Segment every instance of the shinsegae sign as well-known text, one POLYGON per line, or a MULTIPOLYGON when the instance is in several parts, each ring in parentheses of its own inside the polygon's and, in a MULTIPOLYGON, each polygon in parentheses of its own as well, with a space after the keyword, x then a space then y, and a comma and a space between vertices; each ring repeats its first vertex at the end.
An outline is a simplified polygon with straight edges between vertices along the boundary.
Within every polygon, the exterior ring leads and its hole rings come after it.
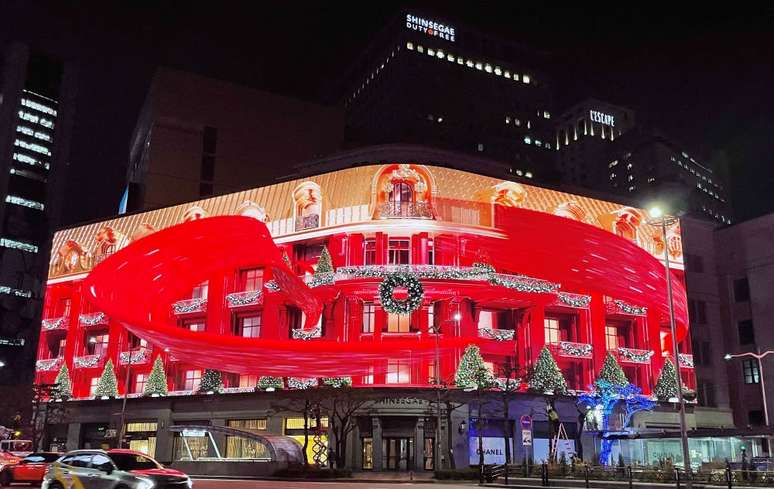
POLYGON ((591 121, 599 123, 613 127, 615 124, 614 116, 612 115, 606 114, 598 111, 590 110, 590 117, 591 121))
POLYGON ((453 42, 455 41, 455 31, 454 27, 449 26, 409 14, 406 14, 406 28, 426 33, 428 35, 441 38, 453 42))

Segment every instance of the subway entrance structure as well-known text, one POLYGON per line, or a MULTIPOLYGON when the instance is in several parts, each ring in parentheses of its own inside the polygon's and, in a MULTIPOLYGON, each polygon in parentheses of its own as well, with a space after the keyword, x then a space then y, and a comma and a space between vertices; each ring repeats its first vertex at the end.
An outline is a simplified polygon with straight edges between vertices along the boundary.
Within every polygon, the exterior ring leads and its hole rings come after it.
MULTIPOLYGON (((544 411, 542 393, 527 393, 525 383, 514 396, 509 421, 490 402, 479 412, 472 396, 460 391, 456 410, 439 417, 435 399, 441 384, 452 384, 464 348, 475 344, 495 377, 506 362, 525 372, 534 365, 543 346, 549 347, 573 394, 590 386, 609 353, 615 357, 629 380, 650 395, 670 349, 664 265, 659 260, 667 246, 675 282, 675 306, 681 350, 678 369, 688 389, 696 386, 689 340, 679 223, 670 227, 666 244, 637 208, 458 170, 408 161, 351 168, 58 231, 54 239, 36 373, 38 383, 53 384, 65 366, 73 387, 67 417, 51 428, 49 441, 72 448, 116 445, 122 432, 130 446, 170 462, 221 454, 228 458, 260 457, 262 448, 213 429, 211 435, 182 440, 183 431, 170 432, 169 426, 206 425, 253 431, 263 436, 286 435, 303 443, 304 421, 298 406, 317 389, 342 385, 360 398, 344 440, 335 441, 335 420, 320 412, 306 421, 317 435, 306 451, 310 462, 344 449, 341 465, 357 470, 428 470, 467 466, 477 446, 468 439, 481 432, 492 455, 504 442, 500 427, 522 415, 544 411), (109 361, 115 373, 115 391, 105 397, 128 398, 121 415, 119 401, 103 399, 102 380, 109 361), (149 382, 158 383, 153 364, 163 367, 165 394, 147 394, 149 382), (211 381, 216 371, 221 383, 209 394, 200 388, 211 381)), ((570 432, 578 428, 572 395, 557 404, 570 432)), ((525 455, 519 436, 509 441, 515 458, 525 455)), ((536 416, 536 447, 541 437, 540 416, 536 416)))

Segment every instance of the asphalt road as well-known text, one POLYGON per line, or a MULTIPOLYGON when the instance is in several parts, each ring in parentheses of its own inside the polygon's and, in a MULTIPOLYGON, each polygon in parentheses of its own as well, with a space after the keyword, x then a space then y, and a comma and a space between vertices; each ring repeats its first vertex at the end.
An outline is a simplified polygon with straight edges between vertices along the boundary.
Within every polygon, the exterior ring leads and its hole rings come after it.
MULTIPOLYGON (((330 482, 308 481, 252 480, 203 479, 194 479, 194 489, 281 489, 288 488, 311 489, 394 489, 412 487, 429 489, 436 485, 431 483, 391 482, 330 482)), ((445 483, 440 486, 444 489, 470 489, 475 485, 472 483, 461 483, 457 484, 445 483)))

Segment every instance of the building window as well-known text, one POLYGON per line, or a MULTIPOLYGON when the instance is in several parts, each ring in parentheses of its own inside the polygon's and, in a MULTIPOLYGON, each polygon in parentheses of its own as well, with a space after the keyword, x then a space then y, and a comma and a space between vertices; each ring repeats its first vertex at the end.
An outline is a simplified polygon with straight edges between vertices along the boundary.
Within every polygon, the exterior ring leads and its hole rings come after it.
MULTIPOLYGON (((265 444, 256 440, 246 438, 237 436, 226 436, 226 458, 246 459, 267 458, 271 456, 265 444)), ((228 427, 251 432, 265 431, 267 428, 267 419, 243 419, 241 420, 227 420, 228 427)))
POLYGON ((208 293, 208 281, 204 281, 198 285, 193 288, 191 298, 194 299, 207 299, 208 293))
POLYGON ((99 355, 101 356, 106 354, 108 349, 109 334, 105 332, 106 333, 97 333, 87 336, 87 355, 99 355))
POLYGON ((128 348, 131 349, 147 348, 148 346, 147 341, 136 336, 134 334, 128 333, 128 348))
POLYGON ((363 242, 364 252, 364 261, 365 265, 372 265, 376 264, 376 243, 375 239, 368 239, 363 242))
POLYGON ((410 241, 402 239, 390 239, 388 246, 388 263, 393 265, 406 264, 410 264, 410 241))
POLYGON ((251 388, 257 386, 258 380, 258 375, 239 375, 238 382, 238 387, 243 388, 251 388))
POLYGON ((201 370, 188 370, 183 372, 183 389, 187 391, 197 391, 199 388, 201 380, 202 372, 201 370))
POLYGON ((750 425, 756 426, 760 426, 765 423, 765 419, 764 414, 762 410, 749 410, 748 413, 748 421, 750 425))
POLYGON ((261 315, 251 315, 249 316, 237 316, 235 326, 234 335, 249 338, 256 338, 260 337, 261 315))
POLYGON ((701 381, 698 384, 698 400, 700 405, 710 407, 716 407, 714 383, 701 381))
POLYGON ((607 325, 605 329, 606 335, 606 346, 608 351, 616 351, 619 346, 618 328, 615 326, 607 325))
POLYGON ((736 302, 744 302, 749 301, 750 296, 748 279, 746 277, 744 278, 735 280, 733 285, 734 289, 734 298, 736 302))
POLYGON ((100 380, 100 376, 91 378, 90 383, 90 388, 89 392, 91 396, 94 396, 98 385, 100 380))
POLYGON ((363 303, 362 329, 362 333, 374 333, 375 317, 376 306, 373 303, 363 303))
POLYGON ((370 385, 374 383, 374 378, 373 367, 369 367, 368 374, 363 376, 362 379, 362 383, 368 385, 370 385))
POLYGON ((427 322, 428 326, 428 330, 432 333, 436 332, 435 326, 436 327, 435 323, 434 304, 430 304, 427 309, 427 316, 428 320, 427 322))
POLYGON ((548 343, 557 343, 561 341, 561 337, 559 325, 559 320, 555 319, 546 318, 544 320, 545 342, 548 343))
POLYGON ((484 151, 484 144, 482 143, 478 143, 477 146, 477 151, 482 152, 484 151))
POLYGON ((396 314, 388 314, 387 333, 408 333, 410 330, 410 315, 396 314))
POLYGON ((140 393, 144 392, 147 381, 147 374, 136 374, 132 393, 140 393))
POLYGON ((431 265, 433 265, 435 256, 434 249, 434 241, 431 239, 427 241, 427 263, 431 265))
POLYGON ((205 321, 202 319, 198 319, 194 320, 183 321, 182 327, 191 331, 196 332, 201 332, 205 331, 205 321))
POLYGON ((689 299, 688 303, 689 309, 689 318, 692 325, 699 324, 707 324, 706 311, 706 302, 698 300, 689 299))
POLYGON ((746 359, 742 361, 744 384, 758 384, 760 381, 760 373, 758 368, 758 364, 757 360, 750 359, 746 359))
POLYGON ((739 344, 744 345, 755 344, 755 336, 753 322, 752 320, 744 320, 738 322, 738 326, 739 344))
POLYGON ((388 360, 386 379, 386 384, 406 384, 410 383, 410 364, 408 360, 388 360))
POLYGON ((704 271, 703 257, 699 255, 690 254, 686 254, 685 257, 687 270, 691 272, 703 273, 704 271))
POLYGON ((263 284, 263 269, 258 268, 254 269, 249 269, 240 271, 240 283, 243 291, 261 291, 263 284))

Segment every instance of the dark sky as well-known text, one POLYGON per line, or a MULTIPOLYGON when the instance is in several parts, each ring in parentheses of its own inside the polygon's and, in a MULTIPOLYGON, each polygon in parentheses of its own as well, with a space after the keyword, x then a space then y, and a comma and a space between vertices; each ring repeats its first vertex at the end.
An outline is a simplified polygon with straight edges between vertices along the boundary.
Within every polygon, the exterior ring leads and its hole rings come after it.
POLYGON ((129 138, 155 66, 164 64, 316 101, 329 80, 336 78, 378 30, 403 6, 414 7, 551 53, 561 90, 557 101, 560 108, 589 95, 636 109, 638 119, 658 127, 707 161, 726 160, 730 169, 732 200, 738 221, 774 210, 774 9, 746 10, 737 6, 690 8, 681 6, 550 8, 506 2, 370 2, 276 2, 89 2, 0 0, 0 45, 14 38, 59 51, 81 63, 79 102, 69 176, 65 218, 68 223, 114 214, 124 184, 129 138))

